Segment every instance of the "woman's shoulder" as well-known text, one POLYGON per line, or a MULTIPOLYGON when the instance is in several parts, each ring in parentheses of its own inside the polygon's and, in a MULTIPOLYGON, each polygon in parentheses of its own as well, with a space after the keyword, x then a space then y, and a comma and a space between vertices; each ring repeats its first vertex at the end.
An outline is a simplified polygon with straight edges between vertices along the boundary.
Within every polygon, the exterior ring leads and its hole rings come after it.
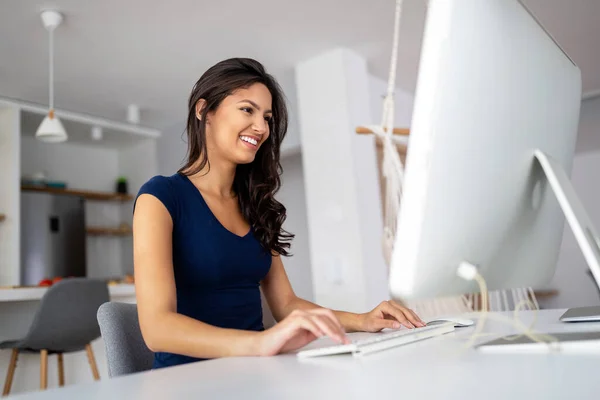
MULTIPOLYGON (((176 211, 178 208, 178 195, 182 189, 181 178, 178 173, 173 175, 169 176, 158 175, 154 176, 145 182, 140 188, 136 197, 136 204, 137 202, 137 198, 144 194, 150 195, 156 198, 163 203, 173 218, 177 215, 176 211)), ((134 204, 134 210, 135 208, 135 202, 134 204)))
POLYGON ((179 183, 180 179, 179 174, 175 174, 170 176, 156 175, 151 178, 144 183, 141 187, 138 195, 144 193, 154 194, 154 192, 158 192, 167 191, 173 193, 179 187, 179 183))

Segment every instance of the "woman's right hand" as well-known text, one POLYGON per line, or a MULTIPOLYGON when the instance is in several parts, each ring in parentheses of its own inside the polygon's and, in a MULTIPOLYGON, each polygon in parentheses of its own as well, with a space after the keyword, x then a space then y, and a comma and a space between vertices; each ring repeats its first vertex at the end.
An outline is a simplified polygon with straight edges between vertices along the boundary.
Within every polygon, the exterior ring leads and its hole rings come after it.
POLYGON ((350 342, 341 324, 332 311, 324 308, 318 308, 307 310, 295 310, 284 319, 273 327, 260 333, 258 343, 258 351, 260 356, 270 356, 291 351, 298 349, 323 336, 327 336, 339 344, 349 344, 350 342))

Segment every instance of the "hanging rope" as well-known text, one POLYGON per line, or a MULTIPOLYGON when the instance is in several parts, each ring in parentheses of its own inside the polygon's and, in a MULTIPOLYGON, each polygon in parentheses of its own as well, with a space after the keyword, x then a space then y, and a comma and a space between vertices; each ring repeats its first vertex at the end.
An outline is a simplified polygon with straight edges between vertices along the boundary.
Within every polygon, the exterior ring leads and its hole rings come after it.
POLYGON ((396 0, 396 4, 393 37, 393 43, 386 96, 383 103, 383 109, 381 125, 369 127, 381 141, 383 150, 382 173, 386 188, 384 206, 384 224, 382 241, 384 257, 389 267, 396 234, 397 217, 399 212, 404 174, 404 168, 396 148, 396 143, 393 137, 395 102, 394 101, 400 27, 402 0, 396 0))

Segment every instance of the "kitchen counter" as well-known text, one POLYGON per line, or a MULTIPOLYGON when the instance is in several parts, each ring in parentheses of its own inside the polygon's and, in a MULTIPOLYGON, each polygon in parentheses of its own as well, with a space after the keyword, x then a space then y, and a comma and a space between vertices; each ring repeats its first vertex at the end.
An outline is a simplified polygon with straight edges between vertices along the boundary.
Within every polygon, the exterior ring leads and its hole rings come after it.
MULTIPOLYGON (((49 287, 0 287, 0 302, 10 302, 31 301, 40 300, 49 287)), ((111 299, 125 297, 131 297, 135 296, 135 288, 134 284, 109 284, 108 286, 111 299)))

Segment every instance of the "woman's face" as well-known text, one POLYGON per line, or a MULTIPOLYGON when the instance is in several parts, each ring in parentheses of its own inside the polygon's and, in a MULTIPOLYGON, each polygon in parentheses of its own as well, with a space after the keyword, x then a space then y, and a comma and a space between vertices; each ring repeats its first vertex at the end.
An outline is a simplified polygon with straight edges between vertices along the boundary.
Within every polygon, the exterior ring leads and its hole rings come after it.
MULTIPOLYGON (((224 99, 217 109, 207 114, 206 130, 207 145, 209 160, 213 161, 218 157, 236 164, 244 164, 251 163, 254 159, 257 151, 269 136, 269 121, 272 116, 272 97, 266 86, 260 83, 256 83, 247 88, 239 89, 224 99)), ((202 99, 196 106, 196 116, 200 116, 200 111, 204 103, 202 99)))

